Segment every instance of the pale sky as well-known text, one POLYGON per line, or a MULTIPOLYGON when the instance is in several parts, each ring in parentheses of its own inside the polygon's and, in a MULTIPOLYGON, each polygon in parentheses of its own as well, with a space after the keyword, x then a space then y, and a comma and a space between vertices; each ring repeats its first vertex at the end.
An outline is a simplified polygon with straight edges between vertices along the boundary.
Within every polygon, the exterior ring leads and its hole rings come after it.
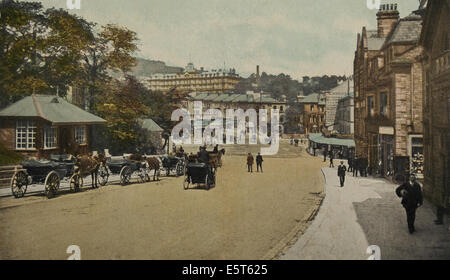
MULTIPOLYGON (((365 25, 370 29, 376 29, 376 10, 367 9, 367 0, 186 0, 81 0, 81 9, 72 11, 88 20, 101 24, 114 23, 124 26, 136 32, 140 40, 137 56, 149 59, 163 61, 170 65, 183 67, 191 60, 198 69, 201 65, 208 69, 222 68, 225 62, 226 68, 235 68, 238 73, 245 77, 255 72, 256 65, 260 65, 262 71, 273 74, 284 73, 301 80, 304 75, 342 74, 351 75, 357 34, 365 25)), ((401 17, 405 17, 418 7, 420 1, 412 0, 396 0, 392 2, 381 0, 381 4, 398 3, 401 17)), ((43 0, 44 7, 67 8, 65 0, 43 0)))

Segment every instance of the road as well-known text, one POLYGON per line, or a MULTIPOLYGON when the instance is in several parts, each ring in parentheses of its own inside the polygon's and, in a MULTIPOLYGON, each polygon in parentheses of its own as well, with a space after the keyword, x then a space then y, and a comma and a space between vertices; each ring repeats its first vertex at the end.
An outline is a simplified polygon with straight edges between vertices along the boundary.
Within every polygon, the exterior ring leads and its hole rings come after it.
POLYGON ((67 259, 66 249, 70 244, 81 247, 81 259, 261 259, 280 244, 293 229, 304 223, 304 217, 316 202, 317 194, 324 191, 324 182, 320 169, 323 165, 320 159, 312 157, 292 146, 284 144, 279 155, 264 159, 265 173, 248 173, 245 166, 244 147, 233 149, 224 158, 224 166, 218 171, 217 186, 207 191, 201 188, 184 191, 182 185, 182 178, 161 177, 161 181, 124 186, 111 185, 95 190, 86 190, 80 193, 60 195, 49 201, 41 195, 32 195, 19 200, 9 197, 0 199, 0 259, 67 259))

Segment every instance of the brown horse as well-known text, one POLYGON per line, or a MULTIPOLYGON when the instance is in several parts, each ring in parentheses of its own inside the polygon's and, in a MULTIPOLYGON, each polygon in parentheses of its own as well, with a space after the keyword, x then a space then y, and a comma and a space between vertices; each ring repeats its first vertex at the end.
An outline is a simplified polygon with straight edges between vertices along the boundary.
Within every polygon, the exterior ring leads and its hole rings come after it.
POLYGON ((151 171, 154 170, 153 180, 156 181, 156 177, 161 165, 160 159, 156 157, 148 157, 138 154, 131 154, 128 158, 129 160, 143 162, 145 161, 147 164, 146 168, 147 167, 149 171, 149 175, 151 171))
POLYGON ((225 153, 225 149, 223 149, 215 153, 209 153, 209 164, 215 173, 219 167, 222 167, 222 161, 221 159, 222 157, 225 153))
POLYGON ((97 154, 93 156, 84 155, 78 156, 76 157, 77 161, 76 160, 75 166, 76 168, 75 173, 77 173, 82 177, 83 177, 90 174, 92 179, 92 188, 98 188, 98 171, 100 166, 105 165, 106 161, 106 157, 102 154, 97 154))

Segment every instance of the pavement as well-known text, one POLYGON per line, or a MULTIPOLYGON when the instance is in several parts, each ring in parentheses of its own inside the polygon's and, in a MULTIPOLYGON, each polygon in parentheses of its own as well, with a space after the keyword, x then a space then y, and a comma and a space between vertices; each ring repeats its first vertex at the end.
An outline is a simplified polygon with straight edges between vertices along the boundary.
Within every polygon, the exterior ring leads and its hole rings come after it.
POLYGON ((305 232, 279 259, 287 260, 366 260, 372 255, 367 252, 369 246, 374 245, 379 246, 381 254, 380 258, 385 260, 450 259, 450 233, 448 216, 443 225, 438 226, 434 224, 435 216, 432 206, 426 201, 422 207, 417 210, 416 219, 416 233, 410 235, 407 228, 405 211, 395 193, 396 186, 384 179, 354 177, 348 173, 344 188, 340 187, 337 168, 321 168, 325 178, 325 198, 317 216, 305 232))

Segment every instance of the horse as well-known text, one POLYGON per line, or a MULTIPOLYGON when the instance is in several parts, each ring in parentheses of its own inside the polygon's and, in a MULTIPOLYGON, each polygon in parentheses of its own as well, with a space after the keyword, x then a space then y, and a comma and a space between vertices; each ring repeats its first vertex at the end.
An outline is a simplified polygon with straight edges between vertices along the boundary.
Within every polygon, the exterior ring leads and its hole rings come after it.
POLYGON ((101 154, 97 154, 93 156, 83 155, 76 156, 76 161, 75 166, 76 168, 75 172, 79 174, 82 177, 86 175, 90 174, 92 179, 92 188, 98 188, 98 173, 99 167, 106 164, 106 159, 105 155, 101 154))
POLYGON ((145 162, 146 164, 147 169, 149 170, 149 175, 152 170, 154 170, 153 180, 156 181, 157 174, 159 171, 162 164, 160 159, 157 157, 147 157, 143 155, 137 154, 131 154, 128 158, 129 160, 141 162, 145 162))
POLYGON ((222 149, 216 153, 214 152, 210 152, 209 155, 209 164, 215 173, 219 167, 222 167, 222 162, 221 158, 225 153, 225 149, 222 149))

